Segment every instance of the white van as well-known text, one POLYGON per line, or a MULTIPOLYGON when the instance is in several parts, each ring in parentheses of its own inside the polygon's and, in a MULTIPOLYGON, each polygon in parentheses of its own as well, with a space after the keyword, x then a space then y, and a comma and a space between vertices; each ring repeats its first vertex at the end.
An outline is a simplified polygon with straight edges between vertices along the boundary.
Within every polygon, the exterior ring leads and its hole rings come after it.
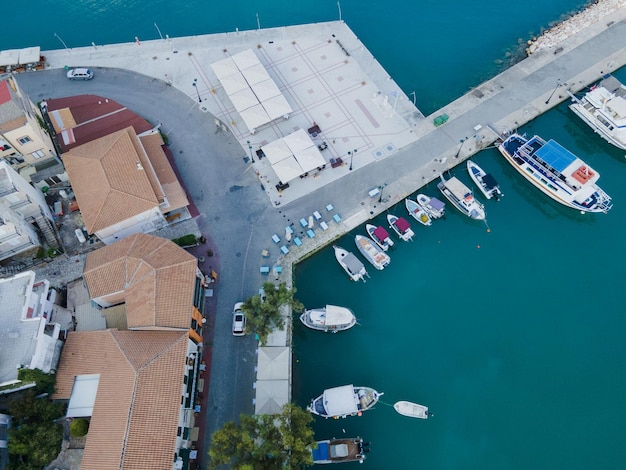
POLYGON ((89 80, 93 78, 94 74, 90 69, 86 68, 75 68, 77 69, 72 69, 67 72, 67 78, 71 80, 89 80))

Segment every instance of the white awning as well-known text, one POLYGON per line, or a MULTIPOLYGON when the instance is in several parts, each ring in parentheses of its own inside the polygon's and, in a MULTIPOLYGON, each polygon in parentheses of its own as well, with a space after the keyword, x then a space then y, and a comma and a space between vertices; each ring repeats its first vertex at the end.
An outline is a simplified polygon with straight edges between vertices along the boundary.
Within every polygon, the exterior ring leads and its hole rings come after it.
POLYGON ((19 49, 14 49, 12 50, 6 50, 0 51, 0 66, 13 65, 17 65, 19 62, 19 49))
POLYGON ((19 52, 19 64, 24 65, 28 64, 32 64, 38 62, 40 58, 40 46, 32 47, 21 49, 19 52))
POLYGON ((246 125, 248 129, 253 130, 266 123, 270 121, 269 117, 264 109, 260 104, 251 107, 239 112, 246 125))
POLYGON ((66 417, 91 417, 93 412, 100 376, 100 374, 87 374, 83 375, 79 375, 75 377, 74 383, 67 410, 66 417))
POLYGON ((259 349, 257 365, 257 380, 280 380, 289 378, 290 364, 290 352, 289 347, 260 347, 259 349))
POLYGON ((259 104, 258 100, 250 88, 245 88, 229 96, 236 110, 239 112, 259 104))
POLYGON ((253 50, 248 49, 236 54, 232 58, 235 63, 240 71, 244 70, 255 65, 260 64, 260 62, 253 50))
POLYGON ((313 146, 295 153, 294 156, 304 171, 304 172, 308 172, 323 166, 326 162, 324 158, 317 147, 313 146))
POLYGON ((229 57, 227 58, 211 64, 211 66, 215 74, 220 81, 224 78, 230 75, 235 74, 240 72, 232 58, 229 57))
POLYGON ((284 96, 281 94, 262 102, 262 104, 270 118, 273 120, 279 118, 288 116, 292 111, 292 109, 284 96))
POLYGON ((300 151, 314 146, 314 144, 304 129, 300 129, 284 137, 283 139, 288 146, 294 154, 300 151))
POLYGON ((241 71, 242 75, 243 75, 250 86, 263 81, 270 79, 270 77, 265 68, 262 64, 259 63, 255 65, 241 71))
POLYGON ((234 94, 249 87, 242 75, 239 73, 235 73, 228 76, 222 78, 220 81, 226 92, 229 96, 234 94))
POLYGON ((270 79, 251 85, 251 87, 260 102, 263 102, 281 94, 281 93, 274 81, 270 79))
POLYGON ((261 148, 268 160, 272 165, 286 158, 294 156, 291 150, 284 141, 284 139, 280 139, 271 142, 261 148))
POLYGON ((296 157, 291 156, 276 163, 272 167, 279 178, 281 182, 285 183, 294 179, 305 173, 305 172, 299 164, 295 158, 296 157))

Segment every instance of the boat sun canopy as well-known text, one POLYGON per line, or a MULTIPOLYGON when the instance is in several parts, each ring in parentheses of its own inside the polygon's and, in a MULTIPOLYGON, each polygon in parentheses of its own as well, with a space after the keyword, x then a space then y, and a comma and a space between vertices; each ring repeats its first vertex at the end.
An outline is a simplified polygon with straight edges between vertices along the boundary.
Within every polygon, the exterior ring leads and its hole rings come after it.
POLYGON ((312 449, 313 461, 322 461, 329 460, 329 442, 317 442, 318 446, 317 449, 312 449))
POLYGON ((536 151, 536 155, 547 164, 559 172, 563 172, 567 167, 578 158, 572 153, 553 140, 549 140, 546 144, 536 151))
POLYGON ((434 197, 430 200, 429 204, 433 209, 437 211, 441 210, 445 207, 445 203, 434 197))
POLYGON ((382 226, 378 226, 374 231, 374 236, 375 234, 376 238, 382 241, 389 237, 388 233, 382 226))
POLYGON ((497 183, 494 177, 490 174, 485 174, 482 179, 483 183, 484 183, 488 190, 490 190, 496 187, 497 183))
POLYGON ((405 219, 401 217, 395 221, 395 226, 402 232, 404 232, 410 228, 410 226, 409 222, 405 219))
POLYGON ((362 263, 352 253, 348 253, 344 258, 344 260, 343 260, 345 264, 348 268, 351 273, 355 274, 360 272, 364 267, 363 263, 362 263))
POLYGON ((346 308, 331 305, 327 305, 325 310, 326 318, 326 325, 342 325, 350 323, 353 315, 351 311, 346 308))
POLYGON ((326 412, 329 416, 340 416, 353 414, 358 412, 357 401, 354 392, 354 385, 347 385, 324 390, 323 401, 326 412))

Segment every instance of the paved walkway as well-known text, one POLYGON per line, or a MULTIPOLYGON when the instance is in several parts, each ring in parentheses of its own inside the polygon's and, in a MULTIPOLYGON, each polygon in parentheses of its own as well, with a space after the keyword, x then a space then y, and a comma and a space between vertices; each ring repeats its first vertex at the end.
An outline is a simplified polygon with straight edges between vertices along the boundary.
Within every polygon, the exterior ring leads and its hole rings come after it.
MULTIPOLYGON (((492 143, 497 136, 487 130, 488 125, 498 130, 518 127, 567 98, 565 90, 578 91, 626 62, 626 6, 612 14, 610 20, 597 23, 559 45, 559 50, 542 50, 440 110, 451 116, 447 124, 435 129, 432 120, 398 111, 417 138, 381 160, 376 159, 351 171, 346 166, 335 170, 341 177, 327 182, 321 187, 298 179, 284 194, 292 193, 291 199, 277 207, 269 203, 266 188, 258 179, 266 173, 265 162, 245 163, 248 151, 235 134, 216 126, 214 118, 198 108, 197 96, 189 80, 197 71, 193 55, 180 54, 175 67, 164 69, 166 62, 153 58, 155 52, 131 45, 95 47, 92 58, 73 54, 80 50, 44 52, 56 66, 100 64, 138 70, 152 78, 112 69, 96 69, 96 78, 90 82, 62 84, 63 72, 59 70, 25 75, 23 80, 34 101, 49 96, 86 92, 98 93, 120 101, 152 120, 161 121, 170 138, 171 146, 180 174, 199 210, 199 226, 209 235, 219 255, 219 294, 215 300, 215 336, 212 345, 211 385, 207 402, 207 425, 211 432, 242 413, 252 413, 255 354, 256 343, 252 337, 234 338, 230 335, 231 312, 234 303, 256 293, 260 284, 268 278, 258 272, 262 264, 281 264, 284 270, 280 278, 290 283, 291 264, 406 197, 447 169, 492 143), (289 244, 290 252, 284 256, 270 239, 273 233, 284 235, 284 227, 325 208, 329 202, 342 217, 340 224, 328 220, 329 230, 323 231, 315 224, 316 237, 305 241, 300 248, 289 244), (181 89, 188 99, 173 87, 179 86, 177 74, 171 87, 164 81, 172 69, 183 78, 181 89), (369 190, 384 186, 382 202, 368 196, 369 190), (262 249, 269 249, 269 258, 261 258, 262 249)), ((190 45, 182 51, 202 46, 205 36, 175 40, 190 45)), ((249 46, 230 32, 229 47, 245 49, 249 46)), ((158 41, 162 48, 171 48, 174 42, 158 41)), ((279 36, 290 44, 286 28, 279 36)), ((401 105, 411 109, 411 104, 403 100, 401 105)), ((205 449, 209 446, 206 432, 205 449)))

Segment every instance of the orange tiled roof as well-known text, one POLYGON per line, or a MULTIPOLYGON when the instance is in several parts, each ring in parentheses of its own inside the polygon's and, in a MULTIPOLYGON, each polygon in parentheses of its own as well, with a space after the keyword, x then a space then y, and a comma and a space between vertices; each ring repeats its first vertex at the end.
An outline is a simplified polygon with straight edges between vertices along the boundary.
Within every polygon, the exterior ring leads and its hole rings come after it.
POLYGON ((99 249, 88 254, 85 262, 84 277, 92 299, 103 298, 108 301, 114 298, 114 302, 125 301, 126 307, 128 328, 189 328, 190 324, 197 267, 197 259, 169 240, 146 234, 135 234, 113 244, 99 249))
POLYGON ((57 381, 54 399, 70 399, 76 375, 91 374, 100 374, 98 388, 81 467, 89 470, 130 469, 171 469, 175 450, 188 337, 186 332, 101 330, 103 331, 70 332, 64 347, 56 377, 57 381))
POLYGON ((63 162, 65 166, 88 232, 93 233, 147 211, 158 207, 160 194, 156 195, 148 173, 152 172, 140 142, 133 128, 129 127, 79 146, 62 155, 63 162))

